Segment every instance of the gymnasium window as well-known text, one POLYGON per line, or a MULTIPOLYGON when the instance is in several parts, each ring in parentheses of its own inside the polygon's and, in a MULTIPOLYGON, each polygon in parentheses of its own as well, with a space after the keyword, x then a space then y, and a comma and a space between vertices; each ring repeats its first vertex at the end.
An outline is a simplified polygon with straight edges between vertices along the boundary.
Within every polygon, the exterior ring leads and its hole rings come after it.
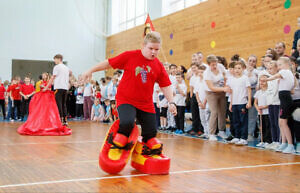
POLYGON ((183 9, 200 3, 203 2, 208 1, 206 0, 162 0, 162 16, 168 15, 175 12, 179 11, 183 9))
POLYGON ((114 34, 134 27, 142 24, 145 22, 147 14, 147 0, 112 0, 112 34, 114 34))

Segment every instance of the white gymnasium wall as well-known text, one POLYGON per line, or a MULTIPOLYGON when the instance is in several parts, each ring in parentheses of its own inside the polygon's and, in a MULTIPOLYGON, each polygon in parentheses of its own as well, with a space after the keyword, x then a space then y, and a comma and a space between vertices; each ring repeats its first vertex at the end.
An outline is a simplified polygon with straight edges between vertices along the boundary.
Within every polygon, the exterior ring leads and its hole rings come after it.
MULTIPOLYGON (((4 80, 11 78, 11 69, 12 59, 45 60, 51 60, 55 54, 60 53, 64 55, 64 59, 75 75, 78 75, 105 58, 106 38, 105 36, 107 19, 107 0, 0 0, 0 77, 4 80)), ((96 75, 97 79, 105 73, 97 73, 96 75)))

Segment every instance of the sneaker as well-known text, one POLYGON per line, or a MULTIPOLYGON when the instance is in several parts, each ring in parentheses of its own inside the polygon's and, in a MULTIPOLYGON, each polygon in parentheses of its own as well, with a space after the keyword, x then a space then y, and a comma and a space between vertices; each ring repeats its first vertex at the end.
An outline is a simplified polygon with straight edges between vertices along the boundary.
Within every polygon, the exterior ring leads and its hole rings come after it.
POLYGON ((240 139, 236 138, 234 138, 230 141, 229 142, 230 144, 234 144, 240 141, 240 139))
POLYGON ((203 134, 198 137, 202 138, 207 139, 209 138, 209 135, 205 134, 203 134))
POLYGON ((219 131, 218 136, 224 139, 226 139, 228 137, 224 131, 219 131))
POLYGON ((225 139, 227 140, 225 141, 230 141, 235 138, 231 135, 225 139))
POLYGON ((257 147, 263 147, 264 146, 264 142, 260 142, 260 143, 255 146, 257 147))
POLYGON ((276 151, 275 150, 280 146, 280 143, 278 142, 274 142, 274 144, 271 149, 272 150, 276 151))
POLYGON ((288 145, 287 143, 283 143, 274 151, 278 152, 282 152, 288 145))
POLYGON ((271 150, 275 144, 277 142, 273 142, 270 144, 266 145, 266 147, 264 148, 271 150))
POLYGON ((262 147, 265 148, 269 145, 271 144, 268 143, 266 141, 262 147))
POLYGON ((238 145, 248 145, 248 141, 244 139, 240 139, 239 141, 234 144, 238 145))
POLYGON ((10 122, 14 122, 14 119, 10 119, 10 122))
POLYGON ((217 135, 210 135, 209 137, 209 141, 217 141, 218 140, 216 136, 217 135))
POLYGON ((288 144, 288 145, 282 152, 282 153, 291 154, 295 153, 295 149, 293 144, 288 144))
POLYGON ((184 131, 180 130, 179 129, 178 134, 183 134, 183 132, 184 131))

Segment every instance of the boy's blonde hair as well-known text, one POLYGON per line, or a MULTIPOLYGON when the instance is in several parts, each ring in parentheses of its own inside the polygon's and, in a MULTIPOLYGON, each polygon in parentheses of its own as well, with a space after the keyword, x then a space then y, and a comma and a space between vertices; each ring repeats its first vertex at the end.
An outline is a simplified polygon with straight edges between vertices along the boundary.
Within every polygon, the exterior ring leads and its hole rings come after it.
POLYGON ((212 62, 218 62, 218 60, 216 56, 214 55, 208 55, 207 58, 207 63, 210 64, 212 62))
POLYGON ((278 60, 278 62, 281 61, 285 64, 289 65, 291 68, 291 62, 289 58, 284 56, 285 57, 280 57, 278 60))
POLYGON ((161 37, 159 32, 151 31, 153 32, 151 32, 147 34, 146 35, 144 38, 144 44, 146 44, 150 42, 151 43, 161 43, 161 37))

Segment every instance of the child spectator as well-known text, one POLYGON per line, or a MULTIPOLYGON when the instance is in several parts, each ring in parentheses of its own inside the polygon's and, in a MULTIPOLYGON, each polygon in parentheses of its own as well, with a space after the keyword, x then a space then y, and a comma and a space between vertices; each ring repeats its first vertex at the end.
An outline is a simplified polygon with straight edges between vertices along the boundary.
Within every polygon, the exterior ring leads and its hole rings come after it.
POLYGON ((199 113, 202 126, 203 124, 204 132, 200 137, 208 139, 209 137, 209 124, 210 112, 206 97, 205 86, 205 82, 203 78, 203 74, 206 69, 207 68, 203 65, 202 64, 199 68, 199 83, 196 89, 196 96, 199 107, 199 113))
POLYGON ((117 120, 118 118, 118 112, 116 106, 116 101, 114 100, 112 101, 111 102, 111 112, 113 121, 117 120))
POLYGON ((269 119, 269 114, 267 98, 268 94, 268 85, 266 81, 264 80, 268 77, 267 76, 266 74, 261 74, 259 78, 259 82, 260 88, 256 93, 254 96, 255 99, 254 104, 257 110, 260 117, 259 119, 261 120, 260 125, 261 129, 262 141, 258 144, 255 146, 260 147, 264 147, 271 143, 272 139, 271 138, 270 124, 269 119))
POLYGON ((95 98, 99 100, 100 102, 101 100, 101 91, 100 86, 96 86, 95 93, 95 98))
POLYGON ((191 104, 192 122, 192 128, 188 133, 192 135, 196 135, 195 134, 199 135, 199 136, 203 134, 203 128, 200 119, 199 111, 199 107, 197 102, 196 93, 196 89, 200 81, 199 72, 199 67, 200 67, 198 63, 192 63, 191 66, 191 70, 192 68, 193 75, 190 79, 190 96, 191 104))
POLYGON ((161 128, 162 130, 166 130, 167 124, 167 118, 168 104, 167 100, 161 91, 158 96, 159 98, 160 115, 160 122, 161 128))
MULTIPOLYGON (((272 143, 266 146, 266 149, 270 149, 274 150, 277 149, 280 144, 280 137, 279 118, 280 102, 278 94, 278 86, 279 80, 275 79, 276 80, 269 81, 268 84, 268 99, 267 97, 268 102, 269 116, 271 133, 272 139, 272 143)), ((275 75, 278 71, 277 65, 276 61, 271 61, 271 62, 268 66, 267 70, 270 75, 275 75)))
POLYGON ((106 84, 106 79, 105 78, 101 78, 100 83, 99 87, 100 86, 101 101, 101 103, 104 107, 104 100, 108 98, 105 98, 106 84))
POLYGON ((0 77, 0 104, 2 111, 3 116, 3 120, 4 120, 6 115, 5 106, 5 105, 6 89, 2 83, 2 79, 0 77))
POLYGON ((178 134, 183 134, 184 132, 184 128, 185 110, 185 103, 187 92, 187 88, 185 83, 184 78, 182 73, 177 73, 176 76, 177 84, 176 82, 175 89, 175 95, 174 100, 177 107, 177 114, 175 117, 177 131, 176 129, 175 133, 178 134))
POLYGON ((105 113, 104 114, 104 110, 103 108, 100 104, 99 99, 95 99, 94 102, 93 106, 92 107, 91 116, 91 120, 94 121, 98 122, 103 121, 105 113))
POLYGON ((110 101, 111 100, 107 99, 103 102, 105 102, 105 107, 106 105, 105 112, 105 113, 103 121, 104 123, 108 123, 112 122, 111 107, 110 101))
POLYGON ((29 105, 31 98, 35 93, 34 85, 30 84, 30 78, 25 76, 24 81, 25 84, 21 85, 20 94, 22 97, 21 107, 22 111, 21 116, 21 121, 24 121, 24 117, 29 114, 29 105))
POLYGON ((287 122, 289 117, 290 118, 293 111, 293 101, 291 96, 291 92, 295 87, 295 78, 291 70, 291 65, 290 61, 288 57, 283 57, 279 58, 277 65, 278 63, 279 72, 271 77, 266 79, 267 81, 271 81, 276 79, 280 79, 278 89, 279 93, 280 105, 280 118, 279 122, 281 131, 282 143, 278 148, 277 151, 281 151, 284 153, 294 153, 295 151, 291 134, 291 131, 289 127, 287 122))
POLYGON ((40 92, 41 89, 40 86, 43 80, 41 79, 43 79, 41 74, 40 76, 39 74, 39 81, 37 81, 35 85, 35 89, 36 93, 40 92))
MULTIPOLYGON (((170 64, 169 69, 169 78, 171 82, 173 91, 174 92, 176 91, 176 87, 175 89, 177 83, 176 78, 177 66, 174 64, 170 64)), ((171 130, 173 132, 175 130, 176 124, 175 118, 169 110, 168 108, 167 115, 167 122, 168 130, 171 130)))
POLYGON ((83 85, 79 80, 78 85, 75 92, 76 100, 76 115, 77 119, 81 119, 81 118, 83 114, 83 109, 84 99, 83 95, 84 89, 83 85))
POLYGON ((20 77, 16 77, 14 82, 13 83, 10 88, 10 96, 12 103, 12 118, 19 121, 21 120, 21 99, 20 90, 21 86, 20 81, 20 77))
POLYGON ((243 73, 246 67, 242 62, 239 61, 235 63, 234 68, 234 76, 229 79, 228 84, 232 91, 230 99, 231 99, 230 106, 229 108, 232 113, 232 117, 233 121, 232 123, 234 128, 235 138, 230 141, 230 143, 234 143, 238 145, 246 145, 248 144, 247 140, 248 134, 248 109, 251 108, 251 91, 250 82, 247 76, 246 77, 243 73))

